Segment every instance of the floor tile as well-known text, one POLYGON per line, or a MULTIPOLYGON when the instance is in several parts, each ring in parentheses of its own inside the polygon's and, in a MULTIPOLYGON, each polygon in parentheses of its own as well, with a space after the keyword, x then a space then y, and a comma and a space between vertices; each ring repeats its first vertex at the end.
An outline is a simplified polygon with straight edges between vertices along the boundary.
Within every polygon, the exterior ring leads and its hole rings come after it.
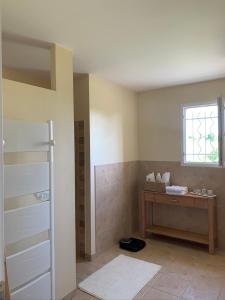
POLYGON ((211 277, 205 276, 199 276, 201 277, 195 279, 190 282, 190 284, 183 294, 181 299, 190 300, 197 300, 195 299, 202 300, 217 300, 219 296, 222 289, 223 279, 221 278, 222 279, 217 278, 217 279, 211 277))
POLYGON ((75 295, 72 300, 93 300, 98 299, 94 297, 82 291, 81 291, 78 289, 75 294, 75 295))
POLYGON ((204 290, 197 289, 193 289, 191 286, 190 288, 188 288, 186 292, 182 297, 181 299, 184 300, 217 300, 218 298, 218 293, 211 290, 208 293, 208 289, 204 290))
POLYGON ((220 294, 218 300, 225 300, 225 286, 222 290, 221 288, 220 294))
POLYGON ((140 299, 141 300, 179 300, 179 298, 170 294, 163 292, 153 288, 149 288, 140 299))
POLYGON ((115 246, 113 247, 107 251, 106 251, 103 253, 93 258, 93 263, 97 264, 98 265, 102 265, 100 266, 104 265, 116 257, 121 254, 122 250, 121 252, 118 246, 115 246))
POLYGON ((168 293, 172 295, 180 297, 184 292, 187 287, 188 287, 189 283, 187 279, 183 276, 179 274, 173 273, 161 273, 154 279, 153 280, 151 286, 156 289, 160 290, 160 291, 168 293))
MULTIPOLYGON (((97 256, 90 262, 81 262, 77 264, 77 277, 78 283, 120 254, 126 255, 161 265, 161 270, 138 294, 134 300, 181 300, 225 300, 225 271, 225 255, 222 253, 217 253, 214 255, 209 255, 206 249, 184 245, 181 243, 170 242, 159 239, 145 239, 146 243, 146 247, 139 252, 133 253, 122 250, 116 245, 107 251, 97 256)), ((93 300, 95 298, 78 290, 74 300, 93 300)))
POLYGON ((77 283, 78 283, 83 280, 90 275, 99 269, 101 266, 92 262, 80 262, 76 264, 77 276, 77 283))

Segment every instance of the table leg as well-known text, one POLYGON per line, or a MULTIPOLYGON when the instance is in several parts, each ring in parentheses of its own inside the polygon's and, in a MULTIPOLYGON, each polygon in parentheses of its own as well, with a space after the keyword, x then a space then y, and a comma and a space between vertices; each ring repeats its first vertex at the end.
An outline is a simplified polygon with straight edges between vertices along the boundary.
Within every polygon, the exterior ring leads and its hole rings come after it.
POLYGON ((142 190, 139 195, 139 231, 142 237, 144 238, 146 234, 145 232, 146 228, 146 212, 145 207, 144 194, 142 190))
POLYGON ((209 252, 210 254, 214 254, 215 250, 216 242, 216 212, 215 199, 209 199, 208 202, 208 228, 209 246, 209 252))

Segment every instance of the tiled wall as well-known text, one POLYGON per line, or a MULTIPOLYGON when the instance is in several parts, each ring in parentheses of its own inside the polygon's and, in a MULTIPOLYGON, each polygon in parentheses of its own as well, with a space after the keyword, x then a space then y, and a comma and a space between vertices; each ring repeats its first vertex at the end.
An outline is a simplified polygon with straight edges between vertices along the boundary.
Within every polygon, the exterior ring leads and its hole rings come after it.
POLYGON ((138 225, 138 201, 137 203, 138 195, 138 162, 126 162, 124 163, 120 163, 98 166, 95 167, 96 193, 96 253, 99 253, 111 247, 113 244, 118 242, 121 238, 130 236, 132 232, 137 231, 138 225))
MULTIPOLYGON (((120 238, 129 236, 132 232, 136 232, 138 227, 138 183, 141 188, 147 174, 153 171, 162 173, 166 171, 171 171, 171 184, 186 185, 190 188, 202 188, 204 184, 208 189, 213 189, 217 195, 218 228, 219 246, 219 250, 225 250, 225 168, 184 167, 178 162, 170 162, 142 161, 140 162, 131 162, 98 166, 95 168, 96 176, 96 251, 98 254, 110 247, 115 243, 117 243, 120 238)), ((154 222, 159 225, 169 226, 203 233, 207 232, 207 216, 206 211, 198 209, 193 209, 162 205, 155 205, 154 210, 154 222)))
MULTIPOLYGON (((225 169, 221 168, 191 167, 181 166, 180 162, 171 162, 141 161, 139 164, 139 184, 141 186, 145 179, 145 175, 153 171, 162 173, 166 171, 170 171, 172 176, 171 180, 171 184, 184 185, 190 188, 201 188, 204 186, 208 189, 213 189, 217 196, 217 207, 219 250, 225 250, 225 169)), ((205 233, 207 230, 207 215, 205 211, 198 209, 193 209, 161 205, 155 205, 154 210, 154 222, 159 225, 175 227, 201 233, 205 233)))
POLYGON ((77 257, 85 257, 85 152, 84 154, 85 148, 84 125, 84 121, 76 121, 75 124, 75 159, 76 165, 75 163, 76 171, 75 185, 76 207, 76 253, 77 257))

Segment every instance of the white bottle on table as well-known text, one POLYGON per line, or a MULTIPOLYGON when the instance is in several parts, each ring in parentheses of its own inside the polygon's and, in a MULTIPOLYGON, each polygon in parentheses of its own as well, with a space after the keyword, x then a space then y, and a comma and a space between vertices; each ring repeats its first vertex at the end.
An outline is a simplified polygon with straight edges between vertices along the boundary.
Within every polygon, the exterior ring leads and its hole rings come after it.
POLYGON ((162 178, 160 173, 158 172, 156 176, 156 181, 158 182, 162 182, 162 178))

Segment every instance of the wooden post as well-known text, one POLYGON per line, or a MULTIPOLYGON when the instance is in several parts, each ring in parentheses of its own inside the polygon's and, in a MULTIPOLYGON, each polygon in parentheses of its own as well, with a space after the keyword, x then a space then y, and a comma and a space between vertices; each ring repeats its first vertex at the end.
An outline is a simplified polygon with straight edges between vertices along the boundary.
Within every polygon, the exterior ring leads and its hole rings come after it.
POLYGON ((145 208, 144 193, 145 192, 141 191, 139 193, 139 231, 142 237, 144 238, 145 236, 146 221, 145 212, 145 208))
POLYGON ((215 203, 216 199, 214 198, 212 199, 208 199, 208 229, 209 247, 209 252, 210 254, 214 254, 215 250, 216 238, 216 207, 215 203))

